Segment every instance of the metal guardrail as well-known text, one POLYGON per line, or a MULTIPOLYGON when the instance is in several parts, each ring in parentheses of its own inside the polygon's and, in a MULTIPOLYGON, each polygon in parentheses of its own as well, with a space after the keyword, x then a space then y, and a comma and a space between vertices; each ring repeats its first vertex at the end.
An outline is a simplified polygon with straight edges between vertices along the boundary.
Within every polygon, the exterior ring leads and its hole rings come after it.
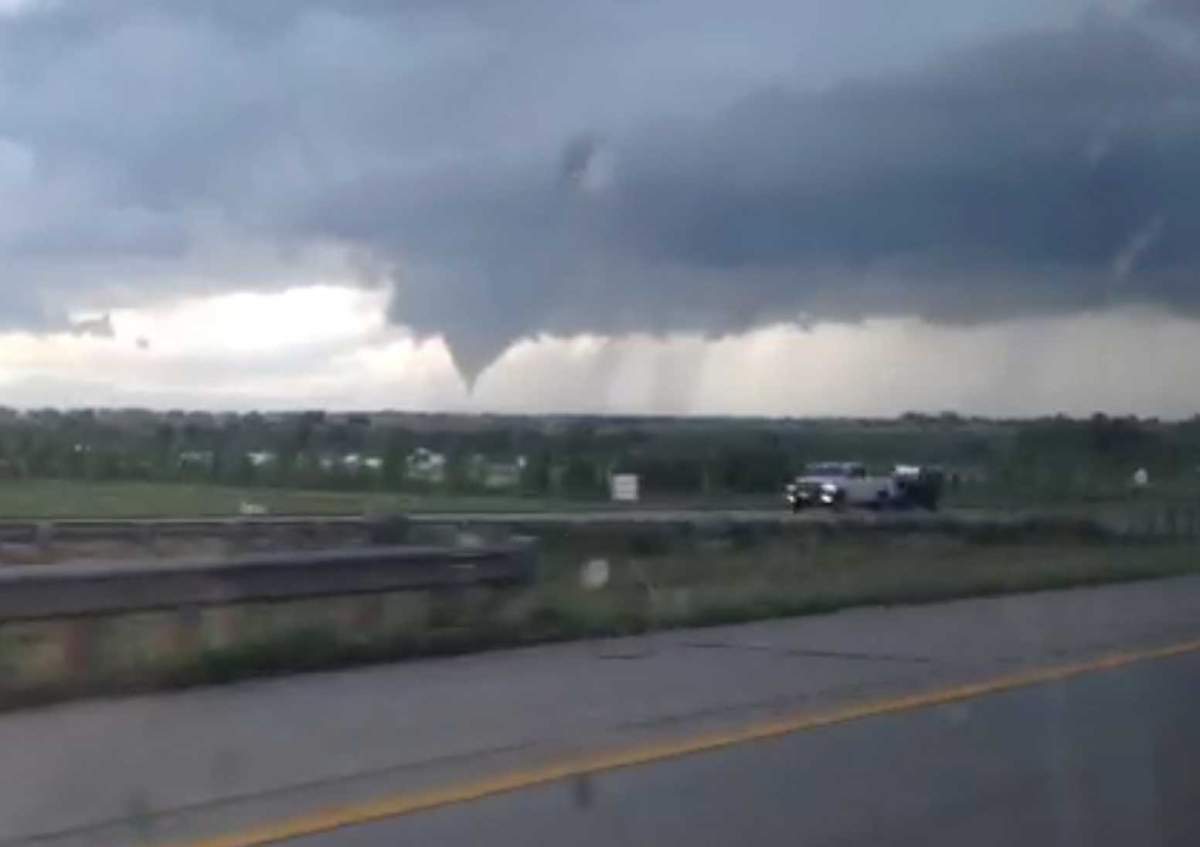
MULTIPOLYGON (((54 519, 41 521, 19 520, 0 520, 0 543, 42 544, 56 541, 128 540, 137 541, 158 538, 237 534, 244 536, 282 532, 302 534, 329 532, 394 533, 397 525, 518 529, 527 532, 550 528, 603 525, 612 527, 675 526, 685 527, 695 524, 749 523, 774 525, 797 522, 797 518, 784 509, 758 510, 703 510, 694 512, 656 509, 637 510, 604 508, 585 511, 540 512, 410 513, 400 516, 271 516, 198 518, 54 519)), ((800 517, 807 522, 878 525, 934 525, 941 519, 958 523, 978 520, 970 516, 882 515, 855 512, 850 514, 812 513, 800 517)), ((987 522, 1010 523, 1013 517, 987 518, 987 522)))
POLYGON ((180 538, 220 535, 246 538, 280 533, 301 536, 341 535, 364 538, 375 544, 396 543, 408 537, 405 527, 494 528, 529 534, 565 528, 604 526, 612 528, 659 527, 730 524, 831 526, 888 530, 1030 529, 1093 532, 1128 537, 1200 537, 1200 506, 1188 509, 1169 508, 1137 512, 1117 517, 1089 517, 1033 511, 1003 512, 984 510, 953 510, 934 513, 917 512, 881 513, 853 511, 840 514, 816 512, 794 516, 782 508, 769 510, 712 510, 696 511, 599 509, 587 511, 541 512, 411 513, 402 515, 330 516, 251 516, 196 518, 0 520, 0 543, 47 545, 57 541, 107 540, 143 542, 157 538, 180 538))
POLYGON ((768 509, 713 509, 693 510, 604 508, 555 512, 417 512, 394 515, 285 515, 176 518, 68 518, 37 520, 0 518, 0 543, 47 543, 51 541, 129 540, 142 541, 156 537, 188 537, 224 534, 248 536, 278 532, 304 534, 337 533, 394 536, 406 526, 474 528, 498 527, 529 534, 543 527, 681 525, 734 523, 771 525, 834 524, 845 527, 955 529, 966 527, 1015 527, 1070 528, 1088 525, 1120 535, 1200 535, 1200 503, 1090 515, 1036 510, 951 509, 929 514, 923 511, 877 512, 854 510, 842 513, 820 512, 792 515, 783 507, 768 509))
POLYGON ((378 520, 360 516, 290 517, 267 517, 110 519, 57 519, 40 521, 18 520, 0 520, 0 542, 19 543, 34 543, 50 535, 56 538, 96 540, 101 539, 134 539, 148 535, 179 536, 211 534, 215 532, 240 530, 261 531, 294 529, 299 530, 328 527, 366 529, 378 520))
POLYGON ((0 567, 0 621, 116 614, 149 610, 413 590, 444 589, 475 585, 508 585, 529 583, 535 578, 537 549, 532 539, 518 539, 507 543, 471 548, 415 547, 370 547, 324 551, 303 551, 243 556, 235 559, 125 563, 97 562, 0 567))

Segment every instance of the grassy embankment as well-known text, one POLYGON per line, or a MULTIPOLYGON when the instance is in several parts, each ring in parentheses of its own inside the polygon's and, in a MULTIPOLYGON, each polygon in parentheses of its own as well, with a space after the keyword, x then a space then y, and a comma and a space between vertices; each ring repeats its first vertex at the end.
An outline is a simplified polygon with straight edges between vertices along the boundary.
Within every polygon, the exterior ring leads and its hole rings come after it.
POLYGON ((1040 523, 1002 527, 955 527, 949 521, 936 531, 867 531, 826 526, 774 529, 735 528, 719 536, 673 538, 658 531, 616 539, 598 531, 590 539, 577 533, 544 539, 544 580, 535 590, 542 615, 569 631, 611 633, 661 626, 706 624, 826 611, 855 605, 927 602, 960 597, 1038 590, 1200 572, 1200 545, 1191 539, 1129 540, 1112 537, 1087 522, 1040 523), (608 557, 612 579, 603 591, 584 590, 577 577, 580 563, 590 557, 608 557))
POLYGON ((640 634, 662 628, 711 625, 826 612, 859 605, 913 603, 1143 579, 1200 572, 1200 545, 1190 540, 1118 541, 1083 523, 1020 528, 891 532, 849 531, 820 526, 797 529, 730 527, 718 532, 651 530, 633 533, 604 528, 570 530, 543 539, 542 574, 538 583, 482 603, 442 605, 421 629, 351 644, 316 629, 204 655, 174 676, 174 682, 210 682, 274 672, 582 638, 640 634), (604 588, 584 589, 579 578, 584 561, 606 558, 611 576, 604 588))
POLYGON ((207 517, 236 516, 243 501, 261 505, 274 515, 357 515, 370 512, 535 510, 556 507, 564 505, 533 498, 494 496, 415 495, 391 493, 325 491, 267 488, 246 489, 222 486, 145 482, 87 482, 67 480, 6 480, 0 483, 0 519, 207 517))
MULTIPOLYGON (((964 521, 949 515, 935 523, 883 530, 860 525, 814 523, 771 525, 578 526, 543 530, 541 577, 535 585, 478 598, 437 600, 426 618, 397 632, 348 633, 316 626, 284 632, 265 627, 263 635, 228 647, 204 651, 182 664, 138 676, 132 687, 197 683, 403 657, 523 645, 564 639, 637 634, 658 628, 707 625, 824 612, 856 605, 930 602, 961 597, 1068 587, 1200 572, 1200 514, 1190 507, 1138 537, 1121 537, 1085 520, 1051 517, 999 524, 964 521), (588 591, 579 583, 580 566, 595 557, 607 560, 611 577, 604 587, 588 591)), ((265 504, 273 513, 355 514, 373 510, 441 511, 591 508, 596 504, 551 502, 517 498, 433 498, 159 484, 36 481, 0 483, 0 518, 234 515, 243 499, 265 504)), ((270 620, 269 609, 246 609, 246 620, 270 620)), ((1136 508, 1152 513, 1160 506, 1145 498, 1136 508)))

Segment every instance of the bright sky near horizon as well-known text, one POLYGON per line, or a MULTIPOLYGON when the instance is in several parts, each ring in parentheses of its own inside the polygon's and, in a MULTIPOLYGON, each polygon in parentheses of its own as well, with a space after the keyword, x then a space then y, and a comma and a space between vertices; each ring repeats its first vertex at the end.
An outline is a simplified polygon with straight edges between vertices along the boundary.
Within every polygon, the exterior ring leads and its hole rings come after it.
POLYGON ((469 393, 440 337, 420 339, 382 319, 386 291, 314 285, 271 293, 234 293, 164 302, 156 307, 119 309, 111 313, 112 336, 12 333, 0 337, 0 388, 7 403, 18 405, 141 405, 160 408, 255 409, 343 408, 523 412, 628 412, 795 415, 890 415, 912 410, 960 409, 989 414, 1090 413, 1095 410, 1180 417, 1194 414, 1189 402, 1200 361, 1200 340, 1191 321, 1140 308, 968 326, 931 325, 914 318, 871 319, 860 323, 776 324, 722 337, 630 335, 616 340, 597 335, 541 336, 517 342, 484 372, 469 393))

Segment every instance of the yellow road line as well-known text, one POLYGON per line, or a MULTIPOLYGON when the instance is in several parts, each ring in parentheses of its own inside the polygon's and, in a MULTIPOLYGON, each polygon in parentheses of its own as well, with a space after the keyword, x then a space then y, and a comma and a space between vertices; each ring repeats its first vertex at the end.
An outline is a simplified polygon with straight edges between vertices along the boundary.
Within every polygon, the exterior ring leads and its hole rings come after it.
POLYGON ((471 801, 583 775, 657 762, 856 720, 946 704, 1113 669, 1143 661, 1162 659, 1200 651, 1200 639, 1159 648, 1111 654, 1087 661, 1039 669, 934 691, 842 707, 828 712, 804 714, 696 736, 581 757, 435 789, 396 795, 371 802, 324 810, 237 833, 192 842, 178 847, 261 847, 343 828, 471 801))

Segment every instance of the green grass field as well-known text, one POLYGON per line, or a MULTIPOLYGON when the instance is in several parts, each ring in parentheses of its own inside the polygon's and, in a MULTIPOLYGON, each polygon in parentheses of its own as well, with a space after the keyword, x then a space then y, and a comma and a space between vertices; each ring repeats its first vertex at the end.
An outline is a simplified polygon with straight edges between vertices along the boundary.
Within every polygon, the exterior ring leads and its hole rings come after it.
POLYGON ((821 612, 857 605, 930 602, 955 598, 1107 583, 1200 572, 1200 544, 1185 540, 1156 543, 1123 543, 1105 539, 1033 538, 1023 541, 1018 534, 989 542, 937 532, 865 535, 845 534, 826 537, 786 533, 764 538, 707 543, 695 540, 664 545, 662 551, 639 555, 614 544, 547 543, 543 559, 543 581, 535 590, 551 619, 568 631, 613 634, 626 627, 638 630, 656 625, 701 625, 821 612), (605 557, 612 566, 611 582, 604 591, 585 591, 579 584, 578 569, 585 560, 605 557))
MULTIPOLYGON (((36 479, 32 480, 0 480, 0 519, 124 518, 237 516, 242 502, 261 504, 273 515, 357 515, 373 512, 494 512, 561 511, 620 507, 604 499, 570 499, 497 494, 489 495, 407 494, 380 492, 250 488, 164 482, 93 482, 74 480, 36 479)), ((949 491, 944 504, 947 509, 1032 510, 1045 514, 1097 515, 1158 508, 1185 503, 1200 509, 1200 497, 1180 497, 1177 492, 1153 492, 1142 498, 1116 497, 1101 500, 1059 499, 982 498, 970 492, 949 491)), ((649 498, 632 508, 783 509, 781 496, 766 493, 758 495, 733 495, 649 498)))
MULTIPOLYGON (((807 536, 787 534, 759 539, 676 539, 655 552, 629 538, 581 539, 574 536, 547 541, 539 583, 481 602, 483 607, 443 605, 420 627, 376 640, 346 640, 330 630, 309 629, 209 651, 162 680, 167 685, 223 682, 257 676, 438 654, 467 652, 571 639, 631 635, 661 629, 725 624, 827 612, 855 606, 924 603, 968 597, 1063 588, 1200 573, 1196 543, 1131 544, 1061 540, 983 542, 936 533, 905 536, 807 536), (580 566, 597 556, 609 560, 612 575, 604 587, 590 590, 580 585, 580 566)), ((261 617, 261 608, 246 613, 261 617)))
MULTIPOLYGON (((480 495, 412 494, 381 492, 309 490, 274 488, 240 488, 214 485, 161 482, 93 482, 73 480, 38 479, 32 480, 0 480, 0 520, 12 519, 220 517, 237 515, 243 501, 265 506, 271 515, 357 515, 374 512, 496 512, 563 511, 621 507, 604 499, 568 499, 499 494, 480 495)), ((782 508, 782 498, 771 494, 753 496, 663 498, 632 506, 682 508, 782 508)))
POLYGON ((571 502, 507 496, 428 496, 382 493, 297 490, 267 488, 247 489, 207 485, 142 482, 87 482, 64 480, 6 480, 0 483, 0 519, 187 517, 236 516, 243 501, 265 506, 271 515, 356 515, 374 511, 430 512, 449 511, 511 511, 571 508, 571 502))

